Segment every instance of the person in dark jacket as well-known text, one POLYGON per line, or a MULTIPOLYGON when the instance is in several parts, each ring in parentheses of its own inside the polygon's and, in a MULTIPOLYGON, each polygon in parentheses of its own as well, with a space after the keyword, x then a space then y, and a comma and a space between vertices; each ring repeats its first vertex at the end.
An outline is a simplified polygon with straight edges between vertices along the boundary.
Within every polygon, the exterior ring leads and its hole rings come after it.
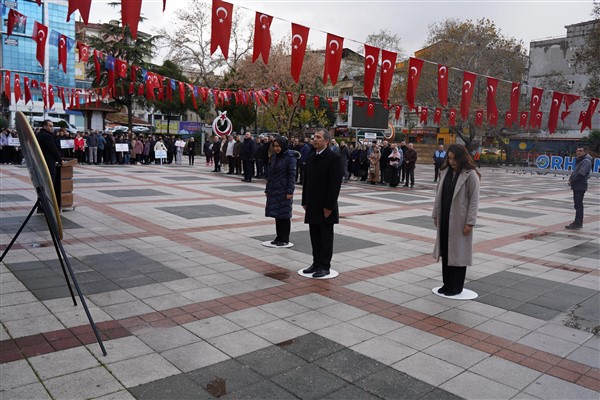
POLYGON ((209 138, 207 138, 203 146, 203 151, 206 158, 206 166, 210 166, 213 162, 213 157, 212 144, 209 138))
POLYGON ((56 185, 55 181, 57 172, 56 168, 56 164, 61 164, 62 161, 59 150, 56 145, 55 140, 55 136, 53 133, 53 122, 49 120, 45 120, 40 130, 37 135, 37 140, 46 163, 50 174, 53 185, 56 185))
POLYGON ((408 187, 410 182, 410 187, 413 188, 414 186, 414 172, 416 164, 417 158, 417 152, 413 148, 413 144, 409 142, 407 151, 404 154, 404 162, 403 164, 405 172, 405 183, 404 187, 408 187))
POLYGON ((221 146, 220 137, 214 134, 213 139, 212 150, 213 154, 214 166, 214 170, 211 172, 220 172, 221 170, 221 146))
POLYGON ((241 181, 247 182, 251 182, 253 175, 253 160, 255 149, 255 143, 251 133, 246 131, 243 141, 240 146, 239 157, 243 165, 242 167, 243 171, 244 177, 241 181))
POLYGON ((581 229, 583 226, 583 218, 584 210, 583 203, 584 195, 588 187, 588 180, 591 174, 592 166, 592 157, 587 152, 587 148, 583 146, 578 146, 576 150, 576 164, 574 169, 569 178, 568 184, 573 192, 574 206, 576 213, 574 222, 564 227, 567 229, 581 229))
POLYGON ((329 275, 333 249, 334 234, 333 225, 339 223, 338 199, 342 183, 343 174, 341 164, 340 157, 329 149, 330 133, 323 129, 318 129, 314 135, 314 144, 315 152, 310 154, 307 160, 302 193, 302 205, 306 213, 304 222, 308 224, 312 247, 313 263, 309 268, 303 270, 303 274, 311 274, 315 278, 320 278, 329 275))
POLYGON ((194 137, 191 137, 187 143, 186 146, 187 148, 189 165, 194 165, 194 161, 196 149, 196 143, 194 137))
POLYGON ((275 218, 276 226, 276 238, 270 243, 278 247, 288 245, 291 226, 293 195, 295 189, 296 159, 293 151, 288 151, 288 140, 282 136, 278 136, 272 144, 273 154, 269 168, 268 177, 265 190, 266 200, 265 216, 275 218))

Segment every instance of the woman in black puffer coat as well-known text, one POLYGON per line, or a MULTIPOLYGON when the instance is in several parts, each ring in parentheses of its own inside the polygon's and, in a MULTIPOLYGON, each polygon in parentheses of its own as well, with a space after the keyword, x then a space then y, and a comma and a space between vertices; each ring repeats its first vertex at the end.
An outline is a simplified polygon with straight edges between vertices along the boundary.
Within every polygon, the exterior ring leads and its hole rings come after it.
POLYGON ((266 200, 265 216, 275 218, 277 237, 270 243, 276 246, 284 246, 288 245, 291 226, 293 195, 295 188, 296 165, 297 163, 295 152, 288 150, 288 140, 284 137, 278 136, 272 144, 273 154, 269 168, 265 192, 266 200))

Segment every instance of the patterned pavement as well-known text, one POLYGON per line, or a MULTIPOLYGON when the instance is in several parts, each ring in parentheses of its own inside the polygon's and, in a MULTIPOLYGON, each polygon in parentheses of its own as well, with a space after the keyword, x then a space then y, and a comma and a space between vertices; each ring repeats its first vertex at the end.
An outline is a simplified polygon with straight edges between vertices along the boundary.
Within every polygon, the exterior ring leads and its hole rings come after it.
MULTIPOLYGON (((336 228, 333 268, 341 273, 335 280, 309 280, 296 273, 311 263, 310 243, 300 204, 295 202, 290 249, 267 249, 259 244, 274 237, 274 221, 264 217, 264 181, 240 183, 241 177, 212 173, 207 166, 77 166, 74 183, 76 210, 63 212, 64 245, 109 354, 103 357, 81 306, 73 306, 44 220, 35 214, 0 267, 0 398, 13 399, 211 399, 382 399, 600 399, 600 178, 592 177, 586 199, 584 228, 578 232, 563 229, 573 219, 572 198, 564 176, 506 169, 483 168, 479 218, 475 233, 475 265, 468 270, 466 286, 480 295, 473 301, 450 300, 433 295, 431 289, 440 284, 441 266, 430 257, 435 236, 430 216, 434 191, 432 165, 417 165, 415 189, 366 185, 355 181, 344 185, 340 199, 341 222, 336 228)), ((0 172, 0 249, 5 248, 36 200, 25 167, 3 166, 0 172)))

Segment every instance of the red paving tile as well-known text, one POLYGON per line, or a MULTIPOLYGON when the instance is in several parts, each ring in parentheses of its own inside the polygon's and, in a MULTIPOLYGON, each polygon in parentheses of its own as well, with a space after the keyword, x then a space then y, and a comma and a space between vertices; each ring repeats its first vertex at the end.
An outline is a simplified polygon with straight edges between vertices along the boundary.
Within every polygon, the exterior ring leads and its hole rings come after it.
POLYGON ((588 377, 589 376, 581 376, 575 383, 579 385, 595 391, 600 393, 600 380, 588 377))
POLYGON ((549 363, 544 362, 536 359, 530 358, 525 358, 519 363, 522 365, 540 372, 545 372, 553 366, 549 363))
POLYGON ((54 349, 48 342, 45 342, 21 348, 21 351, 25 357, 29 358, 35 356, 50 353, 54 351, 54 349))
POLYGON ((525 359, 526 357, 524 355, 500 348, 501 349, 494 354, 494 355, 515 363, 519 363, 525 359))
POLYGON ((178 325, 182 325, 188 323, 197 321, 198 319, 192 315, 187 313, 182 315, 181 315, 171 318, 172 321, 178 325))
POLYGON ((20 360, 25 358, 25 357, 21 352, 20 350, 16 349, 12 349, 8 350, 4 350, 0 351, 0 363, 2 364, 14 361, 20 360))
POLYGON ((575 382, 581 378, 582 376, 581 375, 577 373, 560 367, 555 366, 546 371, 546 374, 565 380, 569 382, 575 382))
POLYGON ((149 323, 149 325, 155 328, 165 328, 177 326, 177 324, 170 319, 162 319, 160 320, 154 321, 149 323))
POLYGON ((172 318, 178 316, 183 315, 188 313, 188 311, 184 311, 183 309, 179 308, 173 308, 169 309, 160 311, 161 314, 168 318, 172 318))
POLYGON ((592 369, 591 367, 581 363, 566 359, 561 359, 560 361, 556 363, 556 361, 554 364, 571 371, 575 372, 579 374, 584 375, 591 371, 592 369))
POLYGON ((81 346, 81 342, 76 338, 74 337, 70 337, 72 338, 65 338, 59 339, 52 341, 50 341, 50 344, 55 351, 63 350, 67 349, 81 346))

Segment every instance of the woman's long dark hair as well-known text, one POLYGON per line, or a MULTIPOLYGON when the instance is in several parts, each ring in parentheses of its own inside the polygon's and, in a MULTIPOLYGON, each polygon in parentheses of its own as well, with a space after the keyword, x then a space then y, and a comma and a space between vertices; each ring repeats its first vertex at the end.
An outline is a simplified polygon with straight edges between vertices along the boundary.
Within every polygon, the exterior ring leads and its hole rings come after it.
MULTIPOLYGON (((453 152, 454 159, 458 166, 458 170, 474 170, 481 179, 481 174, 477 171, 474 161, 464 145, 460 144, 453 144, 448 147, 447 153, 453 152)), ((447 156, 441 168, 442 170, 449 167, 448 158, 447 156)))

